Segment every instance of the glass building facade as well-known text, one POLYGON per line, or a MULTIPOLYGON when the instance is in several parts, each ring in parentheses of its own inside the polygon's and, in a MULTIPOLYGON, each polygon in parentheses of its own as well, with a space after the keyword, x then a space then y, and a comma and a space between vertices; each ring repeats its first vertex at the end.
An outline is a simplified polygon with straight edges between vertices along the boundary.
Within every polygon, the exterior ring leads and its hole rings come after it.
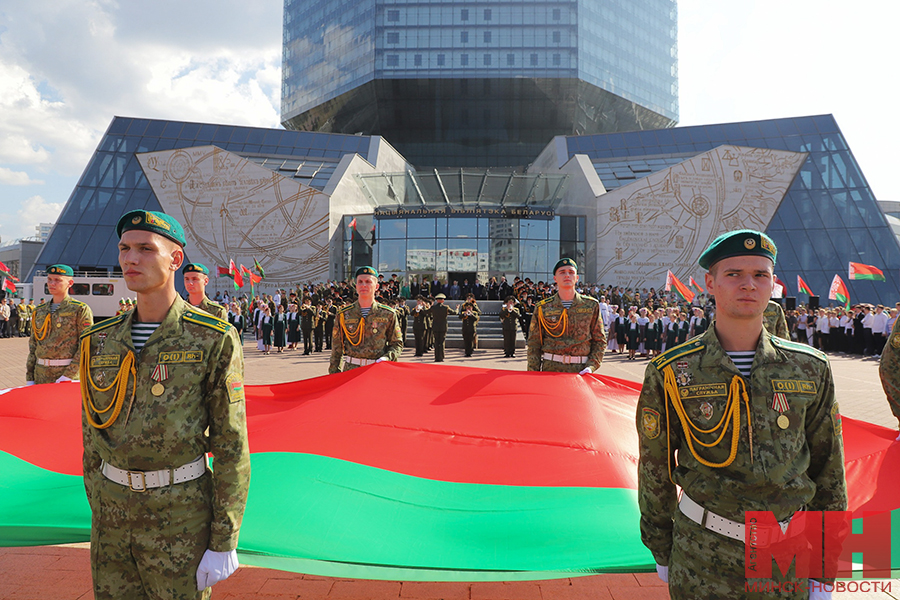
POLYGON ((352 273, 352 265, 372 264, 387 277, 395 273, 405 278, 436 277, 441 281, 474 283, 476 279, 484 283, 491 277, 516 276, 545 282, 555 262, 562 256, 579 257, 582 266, 585 254, 586 217, 582 216, 557 216, 552 219, 478 218, 452 217, 393 219, 374 219, 372 215, 346 215, 344 219, 343 253, 345 273, 352 273), (356 228, 350 227, 355 218, 356 228))
POLYGON ((568 155, 583 154, 589 156, 606 189, 614 189, 718 146, 725 144, 810 153, 766 230, 778 247, 776 274, 788 287, 788 296, 797 296, 797 274, 820 296, 820 304, 828 305, 828 290, 835 274, 839 274, 849 288, 852 302, 894 304, 900 297, 900 246, 832 115, 814 116, 587 136, 572 136, 567 139, 568 155), (874 265, 884 271, 886 282, 849 281, 848 273, 850 261, 874 265))
POLYGON ((285 0, 282 121, 290 129, 383 135, 416 167, 477 167, 525 165, 553 136, 668 127, 677 122, 677 10, 675 0, 531 0, 513 3, 433 0, 353 0, 347 1, 285 0))

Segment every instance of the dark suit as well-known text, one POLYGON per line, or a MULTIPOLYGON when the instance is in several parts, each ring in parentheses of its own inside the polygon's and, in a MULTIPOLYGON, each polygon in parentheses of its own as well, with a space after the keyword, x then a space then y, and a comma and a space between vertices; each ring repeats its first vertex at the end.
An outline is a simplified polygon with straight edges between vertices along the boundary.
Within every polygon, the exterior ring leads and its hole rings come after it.
POLYGON ((448 325, 448 315, 457 313, 443 302, 436 302, 428 311, 433 320, 435 362, 444 362, 445 341, 448 325))

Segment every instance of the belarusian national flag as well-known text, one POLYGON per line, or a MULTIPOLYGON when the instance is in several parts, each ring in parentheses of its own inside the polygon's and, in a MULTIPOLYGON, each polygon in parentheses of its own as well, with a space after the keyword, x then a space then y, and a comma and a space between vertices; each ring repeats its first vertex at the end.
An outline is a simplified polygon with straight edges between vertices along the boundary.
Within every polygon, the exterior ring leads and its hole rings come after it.
POLYGON ((219 277, 232 277, 229 267, 225 267, 217 266, 217 273, 219 277))
POLYGON ((850 262, 849 265, 849 280, 864 280, 885 281, 885 276, 881 270, 873 266, 860 263, 850 262))
POLYGON ((10 271, 8 267, 1 261, 0 262, 0 272, 5 273, 10 273, 10 271))
POLYGON ((840 277, 836 274, 832 282, 829 292, 829 300, 835 300, 844 304, 847 309, 850 305, 850 297, 848 289, 840 277))
POLYGON ((689 285, 697 289, 702 293, 704 293, 704 289, 697 282, 692 276, 690 276, 689 281, 689 285))
MULTIPOLYGON (((641 542, 637 488, 638 432, 634 419, 640 384, 606 376, 517 372, 479 368, 386 362, 347 372, 283 384, 245 387, 252 479, 238 547, 241 563, 324 576, 407 581, 497 581, 563 578, 603 572, 655 571, 655 560, 641 542), (416 392, 397 399, 396 381, 416 392)), ((55 384, 50 395, 42 385, 0 391, 0 547, 86 542, 90 537, 91 516, 82 481, 81 397, 78 384, 55 384)), ((900 509, 900 454, 891 450, 896 431, 844 417, 842 421, 849 509, 860 516, 862 511, 883 512, 900 509)), ((646 419, 643 428, 660 426, 659 421, 646 419)), ((894 553, 892 567, 900 567, 900 553, 894 553)))
POLYGON ((10 293, 16 293, 16 287, 12 281, 8 277, 4 277, 3 281, 2 288, 10 293))
POLYGON ((261 264, 254 257, 254 265, 257 270, 259 274, 262 278, 265 278, 265 273, 261 264))
POLYGON ((666 291, 671 291, 671 289, 674 285, 676 291, 685 301, 690 302, 694 299, 695 295, 690 289, 677 279, 673 273, 669 270, 667 273, 665 288, 666 291))
POLYGON ((799 274, 797 277, 798 293, 802 293, 806 294, 810 296, 814 296, 815 295, 810 288, 802 278, 799 274))
POLYGON ((244 283, 242 271, 237 268, 233 274, 234 285, 236 290, 243 287, 244 283))

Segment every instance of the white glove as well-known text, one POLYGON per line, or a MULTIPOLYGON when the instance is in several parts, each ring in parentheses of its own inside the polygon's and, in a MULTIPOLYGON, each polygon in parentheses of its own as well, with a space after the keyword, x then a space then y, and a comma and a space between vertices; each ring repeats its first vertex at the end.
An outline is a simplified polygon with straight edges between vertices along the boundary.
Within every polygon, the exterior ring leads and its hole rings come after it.
POLYGON ((825 589, 825 584, 809 579, 808 582, 810 592, 809 595, 809 600, 832 600, 832 591, 825 589))
POLYGON ((658 564, 656 566, 657 573, 659 577, 663 582, 668 583, 668 570, 669 570, 668 566, 662 566, 658 564))
POLYGON ((579 372, 579 375, 584 375, 591 374, 593 373, 593 369, 589 367, 587 367, 585 368, 579 372))
POLYGON ((66 382, 68 382, 73 381, 73 380, 65 376, 60 376, 56 381, 55 383, 66 382))
POLYGON ((196 574, 197 584, 197 589, 201 591, 227 578, 236 571, 239 566, 236 550, 224 552, 217 552, 207 549, 204 554, 201 560, 196 574))
MULTIPOLYGON (((900 441, 900 434, 898 434, 898 435, 895 439, 895 441, 900 441)), ((30 382, 25 385, 33 385, 33 382, 30 382)))
POLYGON ((374 362, 378 363, 390 360, 388 358, 388 357, 383 356, 379 358, 374 362))
POLYGON ((35 385, 35 381, 26 381, 25 387, 26 386, 31 386, 35 385))

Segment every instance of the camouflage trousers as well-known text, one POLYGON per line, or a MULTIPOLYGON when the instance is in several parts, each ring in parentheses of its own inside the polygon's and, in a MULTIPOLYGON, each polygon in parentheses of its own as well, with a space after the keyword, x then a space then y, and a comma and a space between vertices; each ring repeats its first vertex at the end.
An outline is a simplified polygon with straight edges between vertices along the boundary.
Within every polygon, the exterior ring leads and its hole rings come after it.
POLYGON ((578 373, 586 367, 586 363, 568 364, 554 361, 542 360, 541 363, 541 371, 548 372, 578 373))
POLYGON ((743 543, 713 532, 692 521, 676 509, 673 534, 673 546, 669 564, 669 592, 671 600, 735 600, 739 599, 760 600, 771 598, 804 600, 808 599, 807 580, 794 578, 795 566, 793 562, 786 577, 780 577, 778 566, 773 563, 772 579, 746 579, 745 574, 745 547, 743 543))
POLYGON ((119 599, 126 600, 182 600, 209 599, 211 588, 199 592, 196 588, 196 571, 209 542, 211 514, 211 478, 207 475, 192 481, 139 493, 106 479, 101 474, 92 493, 91 566, 95 600, 119 599))
MULTIPOLYGON (((34 379, 36 384, 55 383, 59 377, 66 374, 66 370, 70 367, 67 366, 51 367, 35 364, 34 369, 34 379)), ((77 379, 78 375, 77 374, 71 379, 77 379)))

